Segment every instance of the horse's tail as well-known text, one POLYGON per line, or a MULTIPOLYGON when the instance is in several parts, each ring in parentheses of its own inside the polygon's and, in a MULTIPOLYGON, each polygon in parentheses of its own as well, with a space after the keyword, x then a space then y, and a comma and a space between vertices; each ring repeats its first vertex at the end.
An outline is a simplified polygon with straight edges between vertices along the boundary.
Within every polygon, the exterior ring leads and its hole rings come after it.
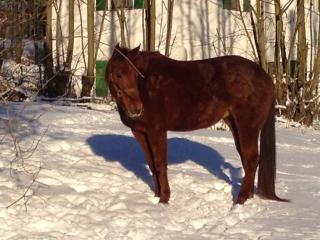
POLYGON ((260 156, 258 178, 258 187, 260 196, 264 198, 273 200, 282 201, 288 201, 288 200, 277 197, 275 190, 276 168, 276 151, 275 120, 275 101, 274 99, 271 108, 270 108, 268 117, 261 131, 260 138, 260 156))

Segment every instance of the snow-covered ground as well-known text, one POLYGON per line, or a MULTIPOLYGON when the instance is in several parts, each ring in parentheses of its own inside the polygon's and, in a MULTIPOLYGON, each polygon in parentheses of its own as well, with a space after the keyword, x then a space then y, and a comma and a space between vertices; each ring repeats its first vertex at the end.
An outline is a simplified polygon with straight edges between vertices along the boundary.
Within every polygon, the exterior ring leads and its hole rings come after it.
POLYGON ((158 199, 153 196, 151 178, 142 153, 130 130, 122 125, 116 112, 105 105, 93 105, 93 110, 81 107, 55 105, 44 103, 28 103, 26 104, 11 104, 0 108, 0 239, 154 239, 297 239, 320 239, 320 132, 309 129, 277 127, 278 164, 277 189, 279 196, 291 199, 292 203, 284 203, 262 200, 256 196, 244 205, 233 205, 239 189, 242 173, 239 157, 235 149, 230 132, 207 129, 184 133, 169 132, 169 163, 168 170, 172 193, 172 197, 168 205, 158 204, 158 199), (15 161, 12 140, 8 133, 8 123, 18 137, 22 149, 33 148, 41 136, 41 141, 32 156, 23 160, 15 161), (25 191, 27 195, 11 207, 6 208, 24 195, 25 191))

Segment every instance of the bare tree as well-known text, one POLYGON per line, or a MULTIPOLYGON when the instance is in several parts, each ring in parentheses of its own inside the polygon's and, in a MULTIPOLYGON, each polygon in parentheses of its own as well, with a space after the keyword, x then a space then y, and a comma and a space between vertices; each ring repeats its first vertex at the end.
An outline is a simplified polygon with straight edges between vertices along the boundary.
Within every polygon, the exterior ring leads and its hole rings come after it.
POLYGON ((167 30, 166 37, 165 54, 167 56, 169 56, 170 52, 169 53, 171 41, 172 22, 173 18, 173 12, 174 0, 168 0, 167 20, 167 30))
MULTIPOLYGON (((319 16, 318 18, 318 38, 316 43, 315 41, 316 47, 316 51, 314 59, 311 57, 314 55, 310 54, 310 63, 311 61, 310 67, 309 80, 306 85, 303 89, 303 101, 305 109, 305 115, 304 120, 303 122, 308 125, 312 125, 314 116, 316 116, 320 114, 319 110, 320 106, 319 102, 320 94, 319 96, 320 73, 320 35, 319 37, 320 29, 320 17, 319 16), (313 63, 312 65, 312 60, 314 60, 313 63)), ((318 10, 317 14, 320 16, 320 2, 318 6, 318 10)), ((311 27, 313 22, 310 19, 311 27)), ((313 11, 312 7, 309 11, 313 11)), ((309 52, 312 52, 312 48, 311 46, 311 51, 309 52)), ((312 4, 311 1, 310 4, 312 4)))
POLYGON ((98 38, 96 43, 96 47, 94 61, 98 60, 97 59, 98 54, 99 50, 100 43, 102 35, 102 33, 104 29, 105 18, 106 16, 108 4, 105 4, 104 7, 102 18, 102 20, 100 24, 100 28, 98 38))
POLYGON ((14 29, 17 29, 17 31, 15 31, 13 41, 14 39, 15 47, 15 60, 17 63, 21 63, 22 51, 23 51, 22 46, 23 33, 22 22, 23 22, 21 13, 19 12, 25 12, 25 6, 21 3, 23 2, 17 1, 19 2, 15 2, 13 12, 14 29))
POLYGON ((75 0, 69 0, 69 8, 68 27, 68 40, 67 55, 66 62, 65 64, 68 69, 71 69, 71 65, 72 61, 74 44, 74 7, 75 0))
POLYGON ((265 2, 262 0, 257 0, 257 30, 258 38, 257 38, 259 49, 258 53, 259 57, 259 62, 262 68, 266 70, 267 70, 266 52, 265 45, 266 44, 265 37, 265 2))
POLYGON ((281 66, 281 54, 280 50, 281 42, 281 37, 283 33, 283 27, 282 12, 280 0, 274 0, 275 12, 276 31, 275 32, 275 44, 274 49, 275 47, 274 54, 275 72, 276 88, 276 92, 277 100, 278 104, 282 104, 285 100, 283 98, 284 95, 283 92, 282 78, 283 74, 281 66))
POLYGON ((307 79, 306 80, 307 74, 307 57, 308 49, 306 40, 305 17, 305 9, 304 5, 305 5, 304 0, 297 0, 297 20, 298 32, 297 55, 297 82, 295 92, 296 90, 296 95, 298 99, 299 105, 297 110, 298 110, 296 118, 299 120, 303 118, 305 115, 305 111, 303 99, 303 94, 298 93, 303 86, 305 86, 307 79))
POLYGON ((126 19, 124 9, 124 0, 122 0, 122 4, 115 4, 116 11, 119 22, 120 30, 120 35, 121 41, 120 45, 123 47, 129 47, 129 39, 126 39, 126 33, 125 35, 126 29, 126 19))
POLYGON ((46 10, 46 28, 45 47, 46 51, 45 55, 45 66, 46 76, 47 80, 52 78, 54 74, 53 73, 53 56, 52 51, 53 47, 52 38, 53 40, 52 25, 52 15, 53 1, 55 0, 49 0, 47 1, 46 10))
MULTIPOLYGON (((318 53, 316 53, 313 62, 313 54, 311 54, 312 49, 308 49, 306 34, 306 10, 304 0, 298 0, 297 3, 296 25, 292 28, 294 29, 289 44, 289 51, 286 51, 286 43, 284 35, 284 30, 282 17, 293 1, 289 1, 286 5, 282 7, 279 0, 275 0, 276 37, 275 51, 276 73, 276 85, 277 89, 276 93, 278 104, 287 106, 284 113, 287 118, 309 125, 311 125, 314 117, 317 113, 319 108, 317 104, 317 91, 319 83, 314 77, 318 78, 320 66, 317 59, 318 53), (291 61, 295 43, 297 50, 297 67, 295 71, 292 71, 293 67, 291 61), (308 52, 309 53, 310 69, 308 74, 308 52)), ((312 14, 308 14, 308 18, 312 16, 312 14)), ((312 44, 312 37, 311 40, 311 46, 312 44)), ((314 23, 310 20, 312 24, 314 23)))
POLYGON ((88 63, 87 76, 83 76, 82 81, 82 89, 81 96, 90 96, 92 87, 94 82, 94 59, 95 55, 94 48, 94 7, 95 1, 93 0, 88 0, 87 3, 87 19, 88 49, 88 63))
POLYGON ((156 29, 156 1, 154 0, 145 0, 146 20, 146 47, 148 51, 155 51, 155 47, 156 29))

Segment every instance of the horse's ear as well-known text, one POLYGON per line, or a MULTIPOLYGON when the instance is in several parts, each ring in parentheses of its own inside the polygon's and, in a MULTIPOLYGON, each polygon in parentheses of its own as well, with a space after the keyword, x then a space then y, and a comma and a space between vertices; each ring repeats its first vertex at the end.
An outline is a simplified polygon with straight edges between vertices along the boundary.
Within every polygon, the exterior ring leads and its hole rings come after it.
POLYGON ((134 58, 133 59, 137 57, 138 56, 141 44, 138 44, 140 45, 135 48, 131 50, 130 49, 129 55, 130 53, 130 57, 134 58))
POLYGON ((120 54, 121 54, 122 50, 120 46, 120 43, 118 42, 115 47, 113 51, 113 54, 117 54, 115 55, 120 54))

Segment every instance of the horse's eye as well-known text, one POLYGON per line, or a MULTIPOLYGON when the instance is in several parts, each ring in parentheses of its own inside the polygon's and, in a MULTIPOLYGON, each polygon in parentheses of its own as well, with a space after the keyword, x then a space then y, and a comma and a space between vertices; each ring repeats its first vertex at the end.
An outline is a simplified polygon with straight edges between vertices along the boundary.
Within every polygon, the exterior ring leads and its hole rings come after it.
POLYGON ((117 89, 117 97, 119 98, 123 96, 123 92, 121 90, 117 89))
POLYGON ((121 78, 121 74, 116 74, 116 78, 120 79, 121 78))

